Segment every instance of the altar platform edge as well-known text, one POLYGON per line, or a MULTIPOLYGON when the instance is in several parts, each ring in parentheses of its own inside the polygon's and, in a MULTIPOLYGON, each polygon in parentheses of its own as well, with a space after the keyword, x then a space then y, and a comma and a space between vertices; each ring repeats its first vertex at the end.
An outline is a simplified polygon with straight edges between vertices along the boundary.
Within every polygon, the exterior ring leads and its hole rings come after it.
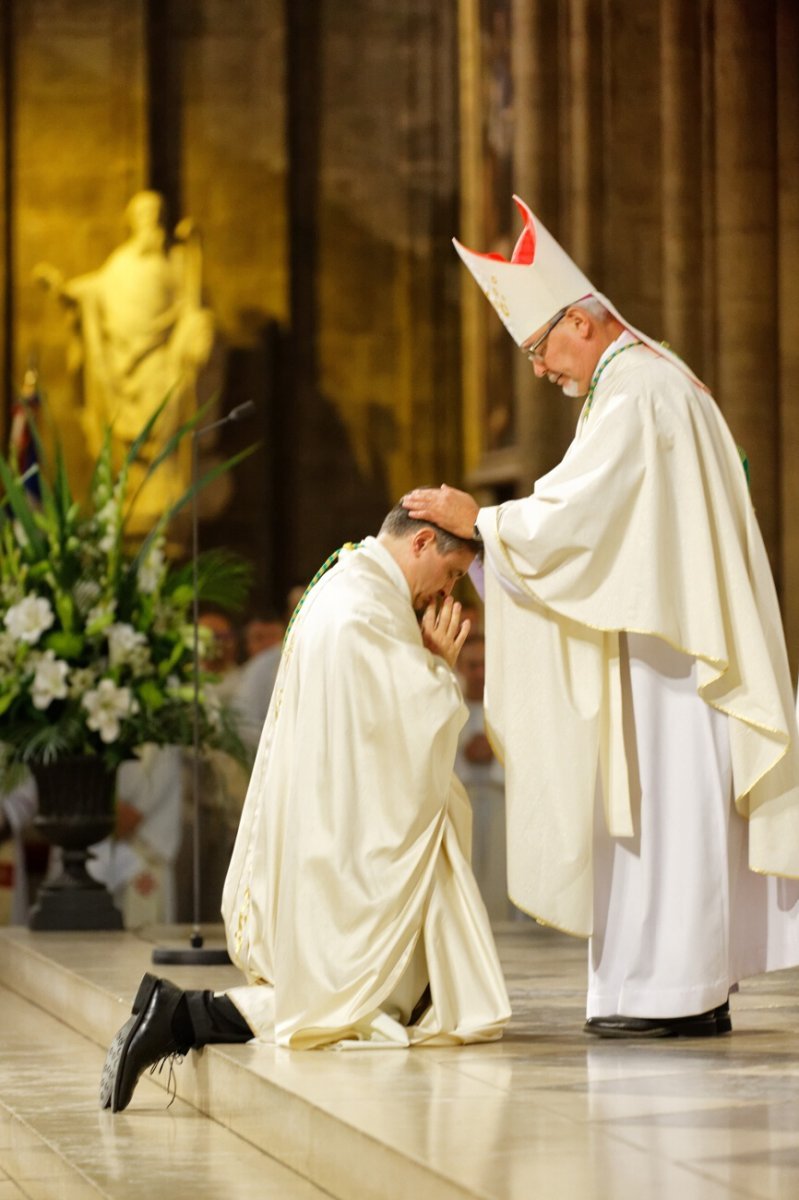
MULTIPOLYGON (((799 969, 756 977, 732 997, 734 1034, 722 1038, 629 1043, 599 1041, 583 1034, 586 943, 528 923, 510 923, 495 932, 515 1014, 502 1041, 484 1046, 353 1052, 298 1052, 262 1045, 211 1047, 191 1055, 175 1070, 177 1101, 168 1109, 167 1071, 142 1078, 129 1108, 119 1115, 99 1111, 97 1093, 106 1047, 128 1014, 140 977, 147 969, 166 974, 181 986, 223 989, 241 981, 234 967, 151 967, 152 946, 188 944, 188 930, 83 934, 0 930, 0 1200, 86 1200, 90 1197, 251 1200, 517 1200, 575 1195, 584 1200, 792 1200, 799 1192, 799 1037, 799 969)), ((207 940, 221 945, 219 929, 207 940)))

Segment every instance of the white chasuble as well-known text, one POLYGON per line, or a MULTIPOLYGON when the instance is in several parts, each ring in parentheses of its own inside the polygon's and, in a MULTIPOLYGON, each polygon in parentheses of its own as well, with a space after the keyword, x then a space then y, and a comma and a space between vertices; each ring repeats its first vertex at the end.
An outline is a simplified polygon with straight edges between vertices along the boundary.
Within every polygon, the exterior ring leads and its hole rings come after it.
MULTIPOLYGON (((594 969, 613 959, 614 924, 625 908, 621 892, 612 894, 608 862, 617 847, 633 850, 642 834, 641 776, 648 771, 647 798, 661 810, 650 873, 660 869, 665 835, 695 856, 693 870, 705 869, 730 898, 728 921, 751 934, 748 948, 723 940, 725 961, 715 977, 695 983, 700 1008, 638 1012, 650 1016, 702 1011, 703 997, 725 999, 728 976, 799 961, 798 933, 756 932, 758 918, 745 915, 750 880, 760 874, 799 878, 799 761, 794 700, 775 589, 737 448, 712 398, 671 363, 636 344, 608 363, 564 461, 538 482, 530 498, 482 510, 477 521, 486 546, 487 724, 506 768, 509 892, 514 903, 541 920, 580 935, 596 934, 594 969), (687 688, 695 707, 679 716, 698 731, 694 753, 671 719, 633 722, 658 689, 671 689, 672 662, 652 668, 652 640, 690 665, 687 688), (643 634, 637 646, 656 677, 648 690, 624 681, 625 637, 643 634), (689 777, 695 805, 706 805, 704 825, 691 824, 680 789, 689 777), (669 760, 677 756, 686 768, 676 789, 669 784, 669 760), (700 760, 709 752, 713 766, 709 777, 700 760)), ((661 905, 660 918, 679 938, 680 906, 661 905)), ((631 917, 639 939, 647 926, 640 910, 631 917)), ((787 919, 797 916, 785 892, 779 904, 787 919)), ((629 960, 632 928, 628 923, 624 942, 629 960)))
POLYGON ((262 735, 222 898, 230 955, 249 982, 227 993, 259 1038, 297 1048, 336 1044, 404 1046, 418 1042, 463 1042, 497 1039, 511 1012, 487 916, 469 865, 471 816, 465 792, 452 773, 459 731, 466 715, 455 676, 443 659, 425 650, 403 573, 386 549, 371 537, 358 548, 346 552, 308 594, 288 638, 262 735), (429 980, 433 1004, 409 1027, 411 1013, 429 980))

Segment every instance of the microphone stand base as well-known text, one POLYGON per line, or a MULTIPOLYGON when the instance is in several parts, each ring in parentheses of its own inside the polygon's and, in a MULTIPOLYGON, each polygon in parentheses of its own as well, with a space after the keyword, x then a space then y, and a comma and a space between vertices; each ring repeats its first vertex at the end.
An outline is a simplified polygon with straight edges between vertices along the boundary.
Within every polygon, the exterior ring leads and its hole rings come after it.
POLYGON ((228 952, 224 947, 210 948, 203 946, 203 936, 196 931, 191 935, 189 947, 179 948, 167 948, 157 947, 153 950, 151 958, 154 964, 191 965, 232 965, 228 952))

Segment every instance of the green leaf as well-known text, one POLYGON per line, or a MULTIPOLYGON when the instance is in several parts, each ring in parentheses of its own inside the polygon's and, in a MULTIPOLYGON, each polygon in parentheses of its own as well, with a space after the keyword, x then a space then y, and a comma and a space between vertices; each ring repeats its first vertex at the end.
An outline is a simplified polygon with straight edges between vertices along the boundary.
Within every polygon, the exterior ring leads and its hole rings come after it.
POLYGON ((4 457, 0 454, 0 479, 5 489, 8 503, 14 515, 20 524, 30 545, 31 552, 37 557, 44 557, 46 550, 46 543, 37 526, 34 510, 23 485, 19 482, 19 476, 12 469, 4 457))
POLYGON ((59 440, 56 445, 56 462, 54 490, 56 496, 63 530, 65 534, 73 524, 80 508, 74 501, 72 494, 62 445, 59 440))
POLYGON ((42 507, 45 515, 47 531, 52 535, 54 541, 59 542, 62 529, 62 524, 57 504, 52 490, 46 477, 47 457, 45 449, 34 418, 26 405, 25 416, 27 427, 34 445, 36 457, 39 467, 39 485, 42 507))
POLYGON ((110 458, 111 454, 111 430, 108 426, 104 432, 102 445, 93 469, 90 484, 90 492, 93 498, 100 480, 100 476, 104 474, 110 480, 112 475, 110 458))
POLYGON ((138 457, 142 448, 146 443, 154 426, 172 398, 175 387, 171 387, 161 402, 153 412, 131 445, 124 462, 122 470, 126 472, 138 457))
POLYGON ((162 708, 166 702, 166 698, 163 692, 153 680, 145 680, 137 689, 138 696, 143 705, 152 712, 155 712, 162 708))
MULTIPOLYGON (((23 474, 18 476, 18 482, 24 488, 25 484, 39 474, 39 469, 38 464, 33 464, 23 474)), ((0 510, 9 505, 9 499, 8 495, 4 495, 0 500, 0 510)))
MULTIPOLYGON (((224 549, 213 549, 200 554, 197 561, 197 581, 198 601, 233 612, 241 611, 247 600, 252 584, 252 565, 236 554, 224 549)), ((191 562, 172 572, 162 594, 178 605, 190 603, 193 597, 193 570, 191 562)))
POLYGON ((170 590, 168 594, 174 605, 181 608, 190 605, 193 599, 193 589, 190 583, 186 584, 182 584, 170 590))
POLYGON ((201 603, 214 605, 233 612, 240 612, 245 606, 252 583, 252 565, 237 555, 224 549, 214 549, 205 552, 199 556, 197 567, 198 589, 198 598, 201 603))
POLYGON ((158 664, 158 674, 161 679, 166 678, 186 652, 186 648, 182 642, 177 642, 173 648, 171 653, 167 659, 158 664))
POLYGON ((54 761, 58 758, 71 753, 82 752, 86 736, 85 724, 81 718, 74 713, 65 713, 56 722, 51 724, 45 717, 45 723, 30 721, 15 723, 13 729, 3 730, 3 740, 11 747, 11 761, 30 763, 54 761))
POLYGON ((137 571, 139 564, 145 556, 154 539, 159 536, 177 514, 190 502, 192 498, 217 478, 231 469, 249 456, 258 448, 259 444, 255 443, 215 466, 204 474, 197 482, 191 485, 160 519, 144 540, 130 567, 130 571, 137 571))
POLYGON ((114 622, 115 616, 113 612, 107 611, 94 619, 87 625, 86 632, 89 637, 94 637, 101 633, 114 622))
POLYGON ((71 633, 74 622, 75 609, 74 604, 70 596, 62 592, 55 594, 55 607, 64 630, 71 633))
MULTIPOLYGON (((199 408, 196 413, 181 425, 167 440, 162 449, 149 464, 136 491, 130 500, 125 515, 125 521, 129 517, 135 505, 137 498, 149 479, 165 460, 171 457, 185 437, 192 433, 211 408, 216 404, 218 398, 215 394, 199 408)), ((135 447, 137 455, 140 448, 135 442, 128 456, 126 464, 127 469, 135 461, 131 456, 135 447)), ((171 392, 159 408, 156 415, 160 415, 171 397, 171 392)))
POLYGON ((51 649, 59 658, 77 660, 83 652, 85 645, 85 638, 78 633, 57 631, 48 634, 44 639, 43 644, 46 649, 51 649))
POLYGON ((48 634, 43 643, 45 648, 52 651, 59 659, 79 659, 86 643, 85 638, 78 634, 70 634, 56 630, 53 634, 48 634))

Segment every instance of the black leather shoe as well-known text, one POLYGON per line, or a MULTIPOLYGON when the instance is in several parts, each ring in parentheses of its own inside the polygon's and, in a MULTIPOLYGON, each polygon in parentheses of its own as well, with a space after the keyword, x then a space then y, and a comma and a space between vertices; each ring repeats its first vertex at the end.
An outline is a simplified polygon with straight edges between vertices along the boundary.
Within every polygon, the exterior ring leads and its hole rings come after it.
POLYGON ((584 1032, 600 1037, 634 1039, 668 1037, 709 1037, 731 1032, 732 1027, 728 1001, 716 1008, 701 1014, 677 1018, 637 1018, 620 1015, 591 1018, 584 1024, 584 1032))
POLYGON ((172 1020, 184 993, 170 982, 145 973, 133 1003, 131 1016, 118 1032, 109 1049, 103 1071, 100 1090, 100 1106, 116 1112, 127 1108, 139 1078, 146 1068, 174 1054, 185 1054, 191 1047, 190 1043, 178 1039, 173 1031, 172 1020))

